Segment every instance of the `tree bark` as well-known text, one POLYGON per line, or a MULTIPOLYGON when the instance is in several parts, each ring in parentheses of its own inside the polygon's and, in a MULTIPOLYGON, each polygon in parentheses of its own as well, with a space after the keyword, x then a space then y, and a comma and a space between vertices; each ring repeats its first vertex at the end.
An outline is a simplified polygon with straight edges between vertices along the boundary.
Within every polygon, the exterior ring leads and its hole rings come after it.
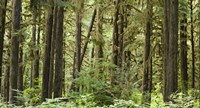
POLYGON ((19 49, 19 66, 18 75, 18 79, 17 86, 19 87, 17 87, 19 91, 23 91, 23 45, 21 45, 19 49))
POLYGON ((119 32, 118 27, 119 13, 119 6, 120 2, 121 1, 117 0, 115 2, 115 11, 114 15, 113 30, 113 65, 114 63, 117 67, 118 63, 118 42, 119 32))
POLYGON ((177 91, 178 82, 177 81, 177 62, 178 44, 178 0, 165 0, 164 5, 164 101, 169 101, 170 99, 169 95, 170 96, 173 93, 177 91))
MULTIPOLYGON (((82 26, 81 22, 82 20, 82 11, 84 0, 76 0, 76 43, 75 41, 76 47, 76 51, 75 55, 76 53, 75 62, 75 70, 73 74, 73 75, 75 79, 78 78, 81 67, 81 37, 82 33, 80 32, 82 32, 81 27, 82 29, 81 25, 82 26)), ((73 82, 72 85, 72 87, 71 87, 73 91, 79 91, 79 88, 76 84, 75 86, 75 82, 73 82)))
MULTIPOLYGON (((181 72, 181 78, 182 82, 181 80, 182 91, 185 92, 187 91, 188 87, 188 77, 187 68, 188 70, 187 63, 187 15, 184 13, 181 14, 180 29, 180 45, 181 43, 180 52, 180 60, 181 66, 180 64, 181 72)), ((184 8, 186 8, 187 3, 186 3, 181 6, 184 8)))
POLYGON ((142 103, 147 104, 149 104, 151 101, 151 91, 152 79, 151 81, 152 75, 151 77, 152 73, 152 64, 151 60, 152 62, 151 51, 151 43, 152 29, 153 25, 152 24, 152 16, 153 12, 152 14, 153 9, 152 4, 152 0, 147 0, 147 11, 148 9, 147 15, 146 30, 145 43, 144 64, 143 78, 143 82, 142 86, 143 88, 142 99, 142 103))
POLYGON ((48 98, 48 92, 49 88, 48 84, 49 80, 50 64, 50 60, 51 44, 52 31, 53 21, 53 0, 48 0, 48 4, 49 2, 47 9, 46 25, 46 32, 45 37, 46 35, 46 39, 45 44, 46 42, 44 55, 43 68, 42 84, 42 98, 41 96, 42 101, 45 101, 45 98, 48 98))
POLYGON ((12 103, 16 103, 17 101, 17 97, 16 99, 17 94, 16 89, 17 91, 17 83, 18 71, 18 67, 19 51, 19 46, 20 26, 21 10, 21 0, 14 0, 13 3, 13 14, 12 25, 12 29, 11 46, 11 51, 10 68, 10 86, 9 97, 9 101, 12 105, 12 103))
POLYGON ((192 54, 192 88, 195 88, 195 57, 194 44, 194 27, 193 22, 194 24, 193 19, 193 0, 190 0, 190 8, 191 14, 190 12, 191 18, 190 17, 191 23, 191 32, 190 30, 191 34, 191 40, 192 54))
POLYGON ((1 91, 1 87, 2 83, 1 84, 2 80, 2 76, 3 68, 2 70, 3 65, 2 67, 3 63, 3 49, 4 43, 3 45, 4 41, 5 27, 6 13, 7 0, 1 0, 0 3, 0 17, 1 15, 0 20, 0 89, 1 91))
POLYGON ((64 21, 63 23, 64 15, 64 7, 59 7, 58 10, 57 18, 58 20, 57 24, 56 41, 56 53, 55 68, 55 73, 54 88, 54 98, 59 97, 63 96, 62 95, 62 86, 63 82, 62 84, 63 79, 62 81, 63 77, 63 31, 64 21))
MULTIPOLYGON (((113 30, 113 38, 112 53, 112 61, 114 65, 118 66, 118 53, 119 41, 118 43, 119 35, 119 27, 118 29, 119 25, 118 23, 119 19, 119 12, 120 0, 115 0, 115 11, 114 15, 113 30)), ((113 72, 112 82, 111 80, 112 85, 116 85, 117 83, 117 79, 115 78, 117 78, 116 74, 117 76, 116 71, 114 74, 113 72)), ((115 69, 114 70, 115 72, 115 69)))
POLYGON ((39 64, 40 60, 40 56, 39 58, 40 54, 40 47, 39 49, 40 42, 40 38, 41 24, 40 25, 41 21, 41 15, 40 17, 41 13, 40 11, 41 7, 39 5, 38 8, 38 21, 39 25, 38 23, 37 34, 37 44, 36 42, 37 46, 35 53, 35 61, 34 65, 35 63, 34 68, 33 75, 33 79, 34 83, 33 81, 33 87, 36 87, 36 89, 38 85, 39 73, 39 66, 40 62, 39 64))
POLYGON ((35 68, 34 70, 35 66, 35 62, 36 56, 35 58, 36 54, 35 56, 36 41, 36 26, 37 20, 36 22, 37 16, 37 6, 33 5, 34 6, 30 8, 32 8, 32 19, 33 23, 32 28, 32 48, 31 55, 32 59, 31 72, 31 80, 30 84, 31 82, 31 87, 33 87, 35 80, 33 77, 33 75, 35 72, 34 73, 35 68))
POLYGON ((55 44, 56 36, 57 22, 57 13, 58 9, 57 6, 54 6, 54 14, 53 18, 54 16, 53 23, 53 28, 52 35, 51 48, 51 52, 50 59, 51 57, 50 62, 50 66, 49 81, 49 86, 48 97, 51 98, 52 98, 53 85, 54 77, 54 68, 55 64, 54 66, 55 58, 55 53, 54 55, 55 51, 55 44))

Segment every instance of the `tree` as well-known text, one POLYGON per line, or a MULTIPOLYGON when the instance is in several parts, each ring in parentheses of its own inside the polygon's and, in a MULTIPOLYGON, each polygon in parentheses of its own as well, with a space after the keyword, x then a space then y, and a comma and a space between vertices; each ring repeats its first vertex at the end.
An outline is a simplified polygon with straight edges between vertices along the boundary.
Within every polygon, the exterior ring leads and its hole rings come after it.
POLYGON ((190 9, 191 13, 190 14, 191 18, 190 16, 191 24, 191 31, 190 29, 191 37, 191 42, 192 56, 192 88, 195 88, 195 58, 194 43, 194 26, 193 22, 194 24, 193 17, 193 0, 190 0, 190 9))
POLYGON ((62 95, 62 86, 63 82, 62 82, 63 77, 62 73, 63 75, 63 29, 64 21, 63 23, 64 17, 64 7, 62 6, 58 6, 58 11, 57 18, 58 20, 56 28, 57 29, 56 32, 57 30, 56 35, 56 53, 55 68, 55 73, 54 88, 54 97, 61 97, 62 95))
POLYGON ((12 23, 12 30, 11 45, 10 68, 10 85, 9 98, 9 102, 12 103, 16 103, 17 101, 17 97, 16 99, 17 94, 16 89, 17 91, 17 82, 18 72, 19 66, 18 68, 19 52, 19 42, 20 30, 20 26, 21 10, 21 0, 14 0, 13 3, 13 14, 12 18, 13 16, 12 23))
MULTIPOLYGON (((82 32, 81 27, 82 29, 82 21, 81 23, 82 19, 82 11, 84 0, 77 0, 75 1, 76 5, 76 10, 75 8, 76 12, 76 43, 75 41, 76 45, 75 60, 75 69, 73 73, 73 79, 74 79, 78 78, 81 67, 81 37, 82 33, 80 32, 82 32)), ((79 91, 77 86, 75 86, 74 81, 72 85, 72 90, 75 91, 79 91)))
POLYGON ((147 0, 147 17, 146 28, 145 43, 144 64, 143 79, 143 83, 142 85, 143 89, 142 102, 144 103, 148 103, 151 101, 151 97, 152 81, 152 65, 151 44, 152 28, 153 24, 152 26, 152 14, 153 14, 152 10, 153 12, 152 8, 153 10, 152 4, 152 0, 147 0))
POLYGON ((103 38, 102 34, 103 36, 102 32, 103 34, 103 30, 102 25, 103 27, 102 22, 103 18, 101 5, 102 5, 101 1, 97 1, 97 21, 96 19, 97 23, 96 26, 97 24, 96 31, 96 44, 95 42, 96 46, 95 45, 96 49, 96 52, 95 50, 96 54, 96 58, 99 60, 97 61, 101 61, 101 60, 103 57, 103 46, 104 42, 103 38))
MULTIPOLYGON (((188 70, 187 63, 188 63, 187 60, 187 14, 184 12, 181 13, 180 28, 180 47, 181 45, 180 50, 180 58, 181 78, 182 82, 181 80, 182 85, 181 83, 182 87, 182 91, 185 91, 183 92, 187 91, 188 87, 188 77, 187 68, 188 70)), ((187 10, 187 2, 183 4, 181 4, 181 9, 186 10, 187 10)))
POLYGON ((53 84, 54 74, 54 70, 55 64, 54 66, 55 58, 55 43, 56 37, 57 23, 57 19, 58 7, 56 3, 56 1, 54 1, 54 11, 53 15, 54 13, 53 18, 54 16, 53 21, 53 26, 51 44, 51 50, 50 59, 51 57, 50 62, 50 66, 49 81, 49 86, 48 97, 51 98, 52 96, 53 84))
MULTIPOLYGON (((2 71, 3 71, 2 69, 3 65, 2 67, 3 62, 2 64, 3 60, 3 48, 4 44, 3 46, 4 39, 5 29, 5 24, 6 12, 7 0, 1 0, 0 3, 0 17, 1 15, 0 20, 0 88, 1 86, 2 82, 1 84, 2 78, 2 71)), ((1 87, 0 89, 1 91, 1 87)))
MULTIPOLYGON (((24 80, 23 75, 24 71, 23 73, 23 66, 24 68, 23 64, 24 66, 23 61, 23 44, 21 44, 19 50, 19 67, 18 72, 18 76, 17 80, 18 78, 17 83, 17 87, 18 85, 17 89, 20 91, 23 91, 23 87, 24 89, 23 84, 23 78, 24 80)), ((22 43, 22 41, 19 42, 22 43)))
MULTIPOLYGON (((112 59, 113 65, 114 63, 117 67, 118 65, 118 54, 119 50, 118 52, 119 43, 118 40, 119 42, 118 38, 119 40, 119 30, 118 26, 119 27, 118 23, 119 19, 119 8, 120 0, 115 0, 115 9, 113 23, 113 38, 112 42, 113 40, 112 51, 112 59)), ((116 85, 117 84, 117 80, 116 71, 113 75, 112 82, 111 81, 112 85, 116 85)))
POLYGON ((120 1, 119 0, 115 0, 115 11, 114 15, 113 28, 113 50, 112 48, 113 52, 113 65, 114 63, 117 67, 118 63, 118 40, 119 34, 118 30, 119 32, 118 27, 119 13, 119 7, 120 1))
POLYGON ((163 62, 164 68, 164 101, 169 101, 170 99, 169 95, 170 96, 173 93, 177 91, 177 84, 178 86, 177 78, 178 74, 177 73, 177 61, 178 43, 178 0, 165 0, 164 3, 164 64, 163 62))
POLYGON ((46 20, 46 32, 45 37, 46 35, 46 39, 45 44, 46 42, 44 55, 43 68, 42 84, 42 101, 45 101, 45 98, 48 98, 48 94, 49 86, 48 87, 49 80, 50 64, 50 60, 51 44, 52 31, 53 23, 53 0, 48 0, 47 10, 46 15, 47 13, 46 20))

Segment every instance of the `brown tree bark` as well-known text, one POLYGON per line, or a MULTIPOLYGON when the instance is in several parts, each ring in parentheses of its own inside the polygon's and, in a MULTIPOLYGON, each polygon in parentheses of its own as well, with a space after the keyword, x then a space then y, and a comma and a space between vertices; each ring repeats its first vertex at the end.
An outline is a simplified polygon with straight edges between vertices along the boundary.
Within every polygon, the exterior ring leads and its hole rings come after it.
POLYGON ((34 65, 35 63, 34 68, 33 75, 33 79, 34 83, 33 81, 33 87, 36 87, 37 89, 38 85, 39 73, 39 66, 40 62, 39 64, 40 60, 40 47, 39 49, 40 42, 40 38, 41 24, 41 14, 40 10, 41 8, 39 4, 38 7, 38 23, 37 34, 37 38, 36 43, 37 47, 35 51, 35 59, 34 63, 35 61, 34 65))
POLYGON ((190 14, 191 18, 190 16, 191 24, 191 32, 190 30, 191 36, 191 42, 192 56, 192 88, 195 88, 195 58, 194 43, 194 27, 193 22, 194 24, 193 17, 193 0, 190 0, 190 11, 191 13, 190 14))
POLYGON ((112 48, 113 52, 113 64, 118 65, 118 43, 119 31, 118 27, 119 13, 119 8, 120 0, 115 0, 115 11, 114 15, 113 30, 113 50, 112 48))
POLYGON ((62 81, 63 77, 63 31, 64 21, 63 23, 64 17, 64 7, 58 7, 58 11, 57 18, 58 19, 56 31, 57 31, 56 34, 56 52, 55 67, 55 73, 54 88, 54 98, 61 97, 62 95, 62 86, 63 82, 62 84, 63 79, 62 81))
MULTIPOLYGON (((112 53, 112 58, 113 56, 112 60, 113 64, 116 64, 114 65, 118 66, 118 54, 119 50, 118 52, 119 48, 118 50, 119 44, 118 40, 119 38, 119 27, 118 29, 119 25, 118 23, 119 19, 119 12, 120 0, 115 0, 115 10, 114 14, 113 29, 113 38, 112 53)), ((111 80, 112 85, 116 85, 117 83, 117 78, 116 73, 117 72, 113 73, 112 82, 111 80)), ((114 70, 115 72, 115 69, 114 70)))
POLYGON ((151 11, 153 11, 152 0, 147 0, 147 14, 146 31, 145 42, 144 59, 144 63, 143 80, 142 86, 143 88, 142 99, 142 103, 147 104, 149 104, 151 101, 151 92, 152 78, 151 80, 152 76, 152 64, 151 60, 152 62, 151 47, 151 43, 152 29, 153 25, 152 24, 153 20, 152 16, 153 12, 151 11))
POLYGON ((164 101, 169 101, 170 99, 169 95, 170 96, 173 93, 177 91, 178 82, 177 81, 177 62, 178 44, 178 0, 165 0, 164 3, 164 64, 163 62, 164 66, 164 101))
POLYGON ((19 40, 20 32, 19 34, 20 26, 21 10, 21 0, 14 0, 13 3, 13 14, 12 18, 13 16, 12 23, 12 29, 11 46, 10 69, 10 85, 9 98, 9 102, 12 103, 16 103, 17 101, 17 97, 16 99, 17 94, 16 89, 17 91, 17 83, 18 71, 18 67, 19 51, 19 40))
POLYGON ((50 59, 51 57, 50 62, 50 66, 49 81, 49 86, 48 97, 51 98, 52 98, 53 85, 54 77, 54 68, 55 64, 54 66, 55 58, 55 44, 56 36, 57 22, 57 13, 58 9, 56 5, 54 7, 53 24, 52 36, 51 47, 51 52, 50 59))
MULTIPOLYGON (((181 78, 182 82, 181 80, 182 91, 185 92, 188 90, 188 77, 187 68, 188 70, 187 61, 187 15, 185 13, 181 13, 180 29, 180 45, 181 43, 180 51, 180 61, 181 65, 180 63, 181 73, 181 78)), ((185 4, 183 4, 182 7, 185 8, 186 8, 187 3, 185 4)))
POLYGON ((2 80, 2 73, 3 71, 2 69, 3 65, 2 67, 3 63, 2 64, 3 60, 3 49, 4 43, 3 45, 4 40, 5 28, 6 12, 7 0, 1 0, 0 3, 0 17, 1 15, 0 20, 0 89, 1 91, 1 87, 2 83, 1 84, 2 80))
POLYGON ((98 59, 99 62, 103 57, 103 46, 104 42, 103 37, 103 30, 102 25, 103 27, 102 20, 103 18, 101 5, 102 5, 100 1, 97 5, 97 18, 96 22, 97 20, 96 35, 96 44, 95 42, 96 46, 96 52, 95 50, 96 54, 96 58, 98 59))
MULTIPOLYGON (((76 43, 75 41, 76 47, 76 51, 75 55, 76 53, 75 62, 75 69, 73 73, 73 76, 75 79, 78 78, 81 67, 81 38, 82 32, 81 34, 82 30, 81 31, 82 26, 81 28, 82 24, 81 25, 82 21, 81 23, 82 19, 82 11, 84 0, 76 0, 76 43)), ((79 91, 79 88, 76 84, 75 86, 75 82, 73 82, 72 85, 72 87, 71 87, 73 91, 79 91)))
POLYGON ((9 79, 10 75, 10 58, 9 60, 10 56, 10 51, 11 53, 10 49, 10 45, 11 33, 12 29, 11 31, 12 27, 11 29, 11 24, 9 24, 9 32, 8 36, 9 42, 7 46, 7 50, 5 54, 6 55, 8 56, 6 56, 5 65, 6 63, 4 75, 3 85, 2 92, 3 90, 3 95, 5 102, 8 102, 9 100, 9 85, 10 85, 9 81, 10 77, 9 79))
POLYGON ((49 88, 48 84, 49 80, 50 64, 50 60, 51 44, 52 31, 53 23, 53 0, 48 0, 47 10, 46 15, 47 13, 46 20, 46 32, 45 37, 46 35, 46 39, 45 44, 46 42, 44 55, 43 68, 42 84, 42 95, 41 100, 44 101, 45 101, 45 98, 48 98, 48 92, 49 88))
MULTIPOLYGON (((19 91, 23 91, 23 45, 21 45, 19 49, 19 64, 18 77, 17 85, 18 87, 17 88, 19 91)), ((22 42, 21 41, 21 43, 22 43, 22 42)))
MULTIPOLYGON (((30 84, 31 82, 31 87, 33 87, 35 80, 33 77, 35 65, 35 60, 36 56, 35 58, 36 54, 35 56, 36 41, 36 26, 37 20, 36 22, 37 16, 37 5, 34 4, 34 6, 31 2, 30 5, 31 3, 32 15, 32 23, 33 21, 32 30, 32 48, 31 55, 32 59, 31 72, 31 80, 30 84)), ((30 0, 32 1, 34 0, 30 0)))

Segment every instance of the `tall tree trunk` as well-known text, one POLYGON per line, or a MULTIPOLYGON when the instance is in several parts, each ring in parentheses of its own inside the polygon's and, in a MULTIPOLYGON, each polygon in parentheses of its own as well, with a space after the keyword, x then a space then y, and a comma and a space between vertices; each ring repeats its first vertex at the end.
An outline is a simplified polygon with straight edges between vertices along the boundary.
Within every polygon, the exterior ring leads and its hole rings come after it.
POLYGON ((16 99, 17 93, 16 91, 17 87, 17 83, 18 71, 18 67, 19 51, 19 34, 20 26, 21 10, 21 0, 14 0, 13 3, 13 14, 12 25, 12 29, 11 46, 11 51, 10 68, 10 85, 9 98, 9 102, 12 103, 16 103, 17 101, 17 97, 16 99))
POLYGON ((54 52, 55 54, 55 44, 56 36, 57 22, 57 11, 58 9, 56 4, 54 7, 54 14, 53 18, 54 16, 53 23, 53 28, 52 35, 51 48, 51 52, 50 59, 51 57, 50 62, 50 66, 49 81, 49 89, 48 94, 49 96, 47 97, 52 98, 53 83, 54 75, 54 68, 55 64, 54 66, 55 59, 54 55, 55 56, 54 52))
POLYGON ((151 89, 152 79, 151 81, 152 75, 151 77, 152 73, 152 69, 151 67, 152 63, 151 60, 152 62, 151 51, 151 44, 152 28, 152 14, 153 14, 152 10, 153 12, 152 8, 153 10, 152 4, 152 0, 147 0, 147 16, 146 29, 145 44, 144 63, 143 80, 143 85, 142 83, 143 90, 142 99, 142 103, 148 103, 148 105, 151 101, 151 89))
POLYGON ((47 7, 48 5, 47 10, 46 25, 46 35, 45 33, 46 38, 46 42, 44 55, 43 68, 42 84, 42 98, 41 96, 42 101, 45 101, 45 98, 48 98, 48 92, 49 88, 48 84, 49 80, 50 64, 50 60, 51 44, 52 31, 53 21, 53 0, 48 0, 49 5, 48 3, 47 7))
POLYGON ((195 88, 195 57, 194 44, 194 27, 193 22, 194 24, 193 19, 193 0, 190 0, 190 8, 191 14, 190 12, 191 18, 190 17, 191 23, 191 40, 192 54, 192 88, 195 88))
POLYGON ((99 60, 103 58, 103 47, 104 41, 102 36, 103 30, 102 25, 103 27, 102 22, 103 16, 102 15, 101 2, 100 2, 96 5, 98 5, 97 8, 97 25, 96 30, 97 28, 96 32, 97 36, 96 34, 96 51, 97 59, 99 59, 99 60))
MULTIPOLYGON (((18 75, 18 79, 17 86, 19 87, 17 87, 19 91, 23 91, 23 45, 21 45, 19 49, 19 66, 18 75)), ((22 42, 21 41, 21 43, 22 43, 22 42)))
POLYGON ((62 81, 63 77, 63 29, 64 21, 63 23, 64 15, 64 7, 58 7, 58 12, 57 16, 58 22, 57 22, 56 43, 56 53, 55 68, 55 73, 54 88, 54 98, 59 97, 63 96, 62 95, 62 83, 63 79, 62 81))
MULTIPOLYGON (((199 55, 200 53, 200 22, 198 24, 199 26, 197 27, 199 27, 198 31, 199 33, 198 32, 199 44, 199 49, 198 47, 199 51, 199 55)), ((199 74, 198 72, 199 76, 199 91, 200 89, 200 54, 199 56, 199 64, 198 66, 199 70, 199 74)), ((198 14, 198 18, 200 21, 200 10, 198 14)), ((199 5, 200 4, 200 0, 198 0, 199 5)), ((199 106, 200 104, 200 100, 199 101, 199 106)), ((200 8, 200 7, 198 8, 199 10, 200 8)), ((199 97, 200 98, 200 94, 199 97)))
POLYGON ((35 58, 36 54, 35 56, 36 41, 36 26, 37 20, 36 22, 37 16, 37 6, 33 5, 35 6, 31 7, 32 9, 32 19, 33 23, 32 28, 32 48, 31 55, 32 59, 31 72, 31 83, 30 81, 31 85, 32 88, 34 84, 32 84, 36 81, 35 80, 33 77, 34 72, 35 68, 34 70, 35 66, 35 62, 36 56, 35 58))
MULTIPOLYGON (((118 66, 118 49, 119 45, 118 47, 119 43, 118 45, 119 41, 118 43, 119 34, 119 30, 118 26, 119 28, 118 24, 119 16, 119 12, 120 0, 115 0, 115 11, 114 15, 113 30, 113 44, 112 48, 113 46, 112 50, 112 54, 113 58, 112 57, 113 63, 114 64, 117 66, 118 66)), ((114 73, 112 79, 111 83, 113 84, 111 85, 115 85, 117 84, 117 80, 116 77, 117 79, 116 73, 114 73)))
POLYGON ((3 46, 4 39, 5 29, 6 12, 7 0, 1 0, 0 3, 0 17, 1 15, 0 20, 0 89, 1 91, 1 87, 2 83, 1 84, 2 80, 2 75, 3 69, 2 71, 2 66, 3 62, 2 64, 3 60, 3 48, 4 44, 3 46))
MULTIPOLYGON (((81 66, 81 37, 82 33, 80 32, 82 32, 81 27, 82 29, 81 25, 82 26, 81 22, 82 20, 82 11, 84 0, 76 0, 76 51, 75 55, 76 53, 75 62, 75 70, 73 74, 74 74, 74 77, 75 79, 78 78, 81 66)), ((78 86, 74 84, 74 83, 73 81, 72 87, 73 91, 79 91, 78 86)))
POLYGON ((38 86, 39 72, 40 56, 39 58, 40 54, 39 50, 40 48, 39 49, 40 41, 40 37, 41 23, 40 25, 41 21, 41 19, 40 12, 41 14, 40 10, 41 8, 39 4, 38 9, 38 21, 39 25, 38 23, 37 36, 37 43, 36 43, 38 47, 36 48, 35 55, 35 64, 34 62, 35 66, 34 64, 33 78, 34 84, 33 82, 33 87, 37 87, 38 86))
POLYGON ((7 102, 9 101, 9 85, 10 85, 9 81, 10 77, 9 79, 10 75, 10 58, 9 60, 10 56, 10 51, 11 53, 10 48, 11 44, 10 46, 11 33, 12 29, 11 31, 12 27, 11 29, 11 24, 9 24, 9 34, 8 35, 9 43, 8 43, 6 55, 7 55, 6 58, 7 58, 5 62, 6 64, 6 68, 4 73, 4 77, 3 88, 2 87, 4 94, 3 92, 3 96, 6 103, 7 102))
MULTIPOLYGON (((187 15, 185 13, 181 13, 180 29, 180 45, 181 43, 180 52, 180 61, 181 65, 180 63, 181 73, 181 79, 182 81, 181 80, 182 91, 185 92, 187 91, 188 87, 188 77, 187 68, 188 70, 187 63, 187 15)), ((183 4, 182 7, 183 8, 185 9, 186 8, 187 10, 187 2, 183 4)))
POLYGON ((118 57, 119 55, 118 60, 118 65, 122 70, 123 68, 122 69, 123 65, 123 59, 124 45, 124 31, 125 25, 124 27, 125 23, 125 11, 124 13, 125 5, 125 0, 121 0, 121 5, 119 11, 119 16, 120 14, 119 19, 120 23, 119 24, 119 39, 118 37, 119 46, 118 57))
POLYGON ((177 61, 178 43, 178 0, 165 0, 164 5, 164 101, 169 101, 170 99, 169 95, 170 96, 173 93, 177 91, 178 82, 177 81, 177 61))
POLYGON ((118 65, 118 42, 119 32, 118 27, 119 13, 119 8, 120 0, 115 0, 115 9, 114 20, 113 24, 114 22, 113 27, 113 64, 118 65))

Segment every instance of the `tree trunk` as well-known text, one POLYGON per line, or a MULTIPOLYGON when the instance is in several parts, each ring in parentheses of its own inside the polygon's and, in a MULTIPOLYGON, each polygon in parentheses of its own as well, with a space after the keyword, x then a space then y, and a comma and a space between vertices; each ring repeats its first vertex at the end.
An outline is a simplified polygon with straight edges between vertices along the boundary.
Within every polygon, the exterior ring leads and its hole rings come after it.
POLYGON ((153 9, 152 4, 152 0, 147 0, 147 11, 148 9, 147 16, 146 29, 145 44, 144 63, 143 80, 143 85, 142 83, 143 90, 142 99, 142 103, 146 104, 147 103, 149 104, 151 101, 151 89, 152 79, 151 81, 152 75, 151 77, 152 73, 152 64, 151 60, 152 62, 151 51, 151 44, 152 28, 152 16, 153 12, 152 14, 153 9))
POLYGON ((1 91, 1 87, 2 83, 1 84, 2 80, 2 76, 3 68, 2 70, 3 65, 2 67, 3 63, 2 64, 3 60, 3 48, 4 44, 3 46, 4 41, 5 27, 6 13, 7 0, 1 0, 0 3, 0 17, 1 15, 0 20, 0 89, 1 91))
POLYGON ((19 40, 20 32, 19 34, 20 26, 21 10, 21 0, 14 0, 13 3, 13 14, 12 25, 12 29, 11 46, 10 69, 10 86, 9 97, 9 101, 12 105, 12 103, 16 103, 17 101, 17 97, 16 99, 17 93, 16 91, 17 87, 17 83, 18 71, 18 67, 19 51, 19 40))
POLYGON ((54 98, 59 97, 63 96, 62 95, 62 84, 63 74, 62 76, 63 72, 63 31, 64 21, 63 23, 64 15, 64 7, 58 7, 58 12, 57 16, 58 22, 57 22, 56 43, 56 53, 55 68, 55 73, 54 88, 54 98))
POLYGON ((114 22, 113 27, 113 64, 118 65, 118 40, 119 35, 118 31, 119 33, 118 27, 119 13, 119 6, 120 2, 121 1, 117 0, 115 2, 115 9, 114 20, 113 24, 114 22))
POLYGON ((103 47, 104 41, 102 36, 103 30, 102 26, 103 26, 102 22, 103 16, 102 14, 101 3, 96 4, 98 5, 97 8, 97 25, 96 30, 97 28, 96 33, 96 44, 95 42, 96 46, 96 54, 98 61, 103 58, 103 47))
MULTIPOLYGON (((76 53, 75 62, 75 70, 73 74, 73 75, 75 79, 78 78, 81 66, 81 37, 82 33, 80 32, 82 32, 81 27, 82 29, 81 25, 82 26, 81 22, 82 20, 82 11, 84 0, 76 0, 76 51, 75 55, 76 53)), ((75 86, 75 82, 73 82, 72 85, 72 90, 75 91, 79 91, 79 88, 76 84, 75 86)))
POLYGON ((58 11, 57 6, 54 6, 54 14, 53 18, 54 16, 53 23, 53 28, 52 35, 51 48, 51 52, 50 59, 51 57, 50 62, 50 66, 49 81, 49 86, 48 97, 51 98, 52 98, 53 83, 54 75, 54 68, 55 64, 54 66, 55 58, 55 53, 54 55, 55 51, 55 46, 56 34, 57 20, 57 9, 58 11))
POLYGON ((9 79, 10 75, 10 62, 9 57, 10 59, 10 51, 11 53, 10 49, 10 45, 11 33, 12 29, 11 31, 12 27, 11 29, 11 23, 9 26, 9 34, 8 35, 9 43, 7 47, 6 56, 7 54, 6 58, 7 58, 5 62, 6 64, 6 66, 4 74, 4 79, 2 91, 3 91, 3 95, 5 102, 8 102, 9 100, 9 83, 10 85, 9 81, 10 77, 9 79))
MULTIPOLYGON (((187 63, 187 15, 185 13, 181 13, 180 29, 180 45, 181 43, 180 51, 180 61, 181 65, 180 63, 181 73, 181 78, 182 82, 181 80, 182 91, 185 92, 188 90, 188 77, 187 68, 188 70, 187 63)), ((186 8, 187 4, 187 2, 181 6, 184 8, 186 8)))
POLYGON ((36 26, 37 20, 36 22, 37 16, 37 6, 33 6, 32 9, 32 19, 33 23, 32 28, 32 48, 31 55, 32 59, 31 72, 31 87, 33 87, 35 80, 33 77, 33 75, 35 72, 34 73, 35 68, 34 70, 35 66, 35 59, 36 59, 35 55, 36 41, 36 26))
POLYGON ((45 33, 46 38, 46 42, 44 55, 43 68, 42 86, 42 98, 41 96, 42 101, 45 101, 45 98, 48 98, 48 92, 49 88, 48 84, 49 80, 50 64, 50 60, 51 44, 52 31, 53 21, 53 0, 48 0, 47 11, 46 14, 47 12, 46 27, 46 35, 45 33))
POLYGON ((191 23, 191 40, 192 54, 192 88, 195 88, 195 57, 194 44, 194 27, 193 22, 194 24, 193 19, 193 0, 190 0, 190 8, 191 14, 190 12, 191 18, 190 17, 191 23))
MULTIPOLYGON (((118 46, 119 48, 118 44, 119 46, 118 42, 119 44, 118 40, 119 36, 119 31, 118 26, 119 28, 118 24, 119 16, 119 10, 120 0, 115 0, 115 11, 114 15, 113 30, 113 44, 112 48, 113 46, 112 50, 112 54, 113 58, 112 57, 113 63, 114 64, 117 66, 118 66, 118 46)), ((117 79, 115 78, 117 78, 116 74, 117 76, 116 71, 113 75, 111 83, 113 84, 111 85, 116 85, 117 83, 117 79)), ((114 70, 115 72, 115 69, 114 70)))
POLYGON ((42 7, 38 6, 38 24, 39 22, 38 27, 37 32, 38 30, 37 35, 37 43, 36 43, 38 47, 36 48, 35 55, 35 61, 34 65, 35 63, 34 68, 33 75, 33 79, 34 83, 33 81, 33 87, 37 87, 38 86, 39 72, 40 56, 39 58, 40 54, 39 50, 40 48, 39 49, 40 41, 40 31, 41 27, 39 26, 41 26, 40 22, 41 24, 41 19, 40 12, 41 14, 40 10, 41 8, 42 7))
POLYGON ((23 91, 23 46, 21 45, 19 49, 20 49, 19 52, 19 66, 18 75, 18 79, 17 86, 19 87, 17 87, 19 91, 23 91))
POLYGON ((165 0, 164 5, 164 64, 163 62, 164 66, 164 101, 169 101, 170 99, 169 95, 170 96, 173 93, 177 91, 178 82, 177 81, 177 61, 178 43, 178 0, 165 0))

